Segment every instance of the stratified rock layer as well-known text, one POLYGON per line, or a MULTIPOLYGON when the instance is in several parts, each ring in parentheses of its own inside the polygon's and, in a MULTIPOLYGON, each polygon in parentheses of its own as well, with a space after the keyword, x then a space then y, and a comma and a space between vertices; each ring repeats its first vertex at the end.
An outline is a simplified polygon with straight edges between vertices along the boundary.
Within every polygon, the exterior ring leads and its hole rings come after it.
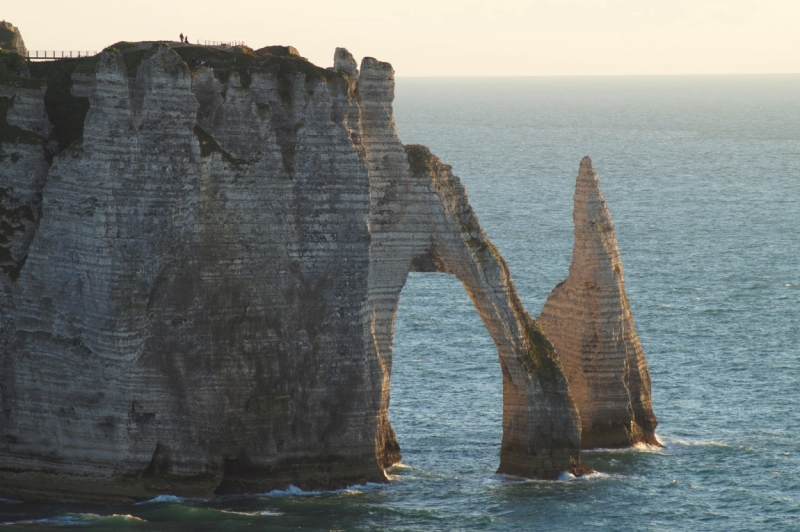
POLYGON ((481 229, 458 179, 424 148, 401 145, 391 115, 395 74, 390 65, 366 57, 358 73, 347 51, 336 51, 336 70, 318 68, 295 55, 265 50, 258 55, 199 47, 121 43, 95 58, 53 66, 48 89, 7 89, 0 97, 8 122, 1 122, 0 326, 2 413, 0 420, 0 497, 19 499, 136 500, 164 493, 195 496, 260 492, 284 486, 329 487, 386 479, 382 469, 401 457, 388 417, 392 334, 399 295, 410 269, 444 271, 460 277, 499 348, 505 400, 500 472, 548 478, 579 467, 580 421, 561 367, 550 344, 519 302, 506 266, 481 229), (54 133, 62 150, 53 157, 48 150, 54 133))
POLYGON ((583 448, 610 447, 626 447, 640 442, 659 445, 654 433, 657 422, 651 403, 651 383, 646 360, 636 333, 624 283, 622 266, 613 224, 590 159, 586 156, 581 163, 576 184, 573 213, 575 242, 568 278, 552 291, 537 321, 556 348, 567 375, 571 392, 580 412, 582 431, 581 443, 583 448))

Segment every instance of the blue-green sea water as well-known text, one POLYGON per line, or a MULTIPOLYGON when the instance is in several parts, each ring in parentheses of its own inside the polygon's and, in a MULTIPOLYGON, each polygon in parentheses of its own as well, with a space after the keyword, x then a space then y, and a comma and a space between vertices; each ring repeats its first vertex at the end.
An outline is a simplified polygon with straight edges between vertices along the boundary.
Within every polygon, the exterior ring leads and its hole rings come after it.
POLYGON ((501 435, 501 374, 494 346, 459 282, 442 274, 412 274, 402 294, 397 320, 390 417, 403 452, 403 466, 390 469, 391 483, 320 493, 291 490, 250 497, 195 501, 167 497, 131 506, 0 503, 0 523, 23 529, 76 528, 94 530, 524 530, 573 531, 629 530, 676 531, 800 530, 800 75, 698 77, 398 79, 395 107, 397 126, 404 143, 425 143, 461 176, 484 228, 506 259, 529 313, 537 316, 550 290, 566 276, 572 248, 572 196, 579 160, 591 155, 615 224, 632 311, 652 375, 653 403, 664 448, 584 452, 583 459, 600 473, 584 478, 552 482, 526 481, 496 475, 501 435))

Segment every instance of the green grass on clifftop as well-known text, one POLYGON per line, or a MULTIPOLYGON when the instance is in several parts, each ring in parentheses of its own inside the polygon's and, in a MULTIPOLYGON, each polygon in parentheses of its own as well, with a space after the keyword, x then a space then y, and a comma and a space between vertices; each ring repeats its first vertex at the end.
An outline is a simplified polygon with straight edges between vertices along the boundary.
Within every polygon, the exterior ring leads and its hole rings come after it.
POLYGON ((28 88, 39 88, 44 84, 44 80, 34 79, 30 78, 26 60, 17 53, 0 50, 0 85, 5 85, 13 87, 28 88))

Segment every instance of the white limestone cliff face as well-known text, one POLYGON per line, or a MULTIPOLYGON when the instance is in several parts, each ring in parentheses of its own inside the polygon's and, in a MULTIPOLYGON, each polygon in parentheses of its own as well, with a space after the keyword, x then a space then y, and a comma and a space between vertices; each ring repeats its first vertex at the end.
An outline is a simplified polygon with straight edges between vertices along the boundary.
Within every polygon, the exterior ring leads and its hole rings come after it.
POLYGON ((0 272, 3 290, 0 325, 2 410, 0 421, 0 496, 22 499, 138 500, 164 493, 199 496, 264 491, 293 484, 305 487, 337 487, 360 482, 386 480, 382 468, 400 459, 399 448, 388 419, 392 335, 399 294, 410 270, 443 271, 460 277, 499 348, 505 400, 500 472, 551 479, 564 469, 579 472, 580 420, 553 348, 519 302, 506 265, 481 230, 458 179, 423 147, 404 147, 398 139, 391 114, 394 81, 391 66, 367 57, 355 73, 350 55, 337 49, 337 70, 320 69, 299 58, 263 54, 223 73, 207 66, 193 67, 176 53, 202 53, 201 49, 145 45, 137 56, 110 49, 72 75, 72 96, 89 100, 81 136, 50 160, 45 149, 50 126, 42 114, 41 95, 16 89, 0 100, 29 143, 3 136, 1 154, 20 153, 22 158, 0 157, 3 217, 23 203, 35 212, 20 230, 3 228, 5 261, 16 270, 0 272), (12 165, 31 160, 23 171, 12 165))
POLYGON ((625 289, 622 265, 613 224, 590 159, 586 156, 580 164, 574 199, 574 248, 568 277, 553 290, 537 320, 548 338, 555 346, 566 372, 571 392, 580 412, 582 431, 581 443, 583 448, 624 447, 640 443, 659 445, 654 433, 658 421, 652 411, 651 382, 646 360, 637 335, 625 289))

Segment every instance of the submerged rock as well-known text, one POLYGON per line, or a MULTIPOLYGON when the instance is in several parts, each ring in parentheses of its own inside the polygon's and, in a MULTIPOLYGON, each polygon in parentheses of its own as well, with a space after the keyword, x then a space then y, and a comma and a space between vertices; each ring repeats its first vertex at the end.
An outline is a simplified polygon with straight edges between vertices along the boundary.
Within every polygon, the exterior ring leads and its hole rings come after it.
POLYGON ((336 51, 337 71, 319 68, 296 56, 188 46, 119 43, 97 57, 35 66, 33 75, 48 80, 47 93, 9 89, 0 95, 8 120, 3 130, 23 133, 0 138, 1 227, 0 380, 1 397, 0 496, 15 499, 138 500, 164 493, 186 496, 262 492, 290 485, 329 488, 385 479, 383 468, 400 460, 400 450, 388 419, 393 328, 400 292, 410 271, 443 271, 461 279, 497 345, 503 377, 504 409, 500 472, 551 479, 566 469, 579 473, 580 420, 554 349, 519 302, 506 264, 482 230, 457 177, 423 146, 402 146, 393 122, 394 72, 389 64, 365 57, 358 74, 344 51, 336 51), (58 154, 47 152, 52 131, 58 139, 58 154))
POLYGON ((537 320, 547 336, 554 344, 569 381, 570 391, 579 408, 582 428, 581 448, 624 447, 640 443, 659 445, 654 433, 657 423, 651 404, 651 383, 646 360, 636 333, 624 283, 622 265, 612 221, 589 157, 585 157, 581 162, 576 184, 573 215, 575 240, 568 278, 553 290, 537 320))

